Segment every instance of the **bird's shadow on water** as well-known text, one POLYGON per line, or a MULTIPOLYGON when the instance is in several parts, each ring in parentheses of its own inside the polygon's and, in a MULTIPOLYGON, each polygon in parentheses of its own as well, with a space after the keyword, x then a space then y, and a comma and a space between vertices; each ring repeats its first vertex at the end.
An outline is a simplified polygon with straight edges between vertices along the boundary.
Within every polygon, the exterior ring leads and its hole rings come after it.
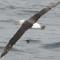
POLYGON ((60 48, 60 42, 56 42, 54 43, 49 44, 45 44, 41 47, 48 49, 60 48))

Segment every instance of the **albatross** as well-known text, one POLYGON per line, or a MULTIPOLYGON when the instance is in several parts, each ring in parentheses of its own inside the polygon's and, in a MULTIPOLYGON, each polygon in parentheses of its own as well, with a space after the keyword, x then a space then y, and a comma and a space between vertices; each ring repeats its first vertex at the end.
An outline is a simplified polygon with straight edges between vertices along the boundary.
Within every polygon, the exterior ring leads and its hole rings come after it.
POLYGON ((31 17, 22 24, 22 25, 14 35, 9 41, 7 45, 5 47, 0 57, 1 58, 8 53, 8 52, 19 39, 20 38, 21 38, 24 33, 29 29, 31 28, 33 24, 37 22, 40 17, 42 16, 54 7, 56 7, 59 3, 60 5, 60 1, 55 3, 50 4, 46 7, 44 8, 40 11, 31 17))
MULTIPOLYGON (((45 29, 45 25, 41 24, 40 24, 36 22, 36 23, 33 24, 31 28, 34 29, 42 29, 40 30, 45 29)), ((16 21, 16 24, 18 28, 26 21, 23 19, 21 20, 16 21)))

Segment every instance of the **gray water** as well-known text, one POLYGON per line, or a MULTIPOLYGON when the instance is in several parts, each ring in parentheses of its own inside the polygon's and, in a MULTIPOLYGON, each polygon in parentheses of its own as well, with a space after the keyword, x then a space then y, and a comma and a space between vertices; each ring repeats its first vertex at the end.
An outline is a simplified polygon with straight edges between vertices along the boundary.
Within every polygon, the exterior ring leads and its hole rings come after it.
MULTIPOLYGON (((58 6, 54 8, 38 20, 38 23, 42 23, 42 24, 46 25, 46 26, 45 30, 35 29, 29 29, 21 38, 14 46, 10 52, 1 59, 2 60, 60 60, 60 5, 58 5, 58 6), (30 40, 30 43, 28 43, 24 40, 30 40)), ((8 42, 15 33, 19 28, 17 28, 16 21, 24 19, 25 20, 29 18, 36 13, 46 6, 51 2, 56 2, 56 0, 49 0, 51 1, 47 0, 0 0, 0 54, 8 42)))

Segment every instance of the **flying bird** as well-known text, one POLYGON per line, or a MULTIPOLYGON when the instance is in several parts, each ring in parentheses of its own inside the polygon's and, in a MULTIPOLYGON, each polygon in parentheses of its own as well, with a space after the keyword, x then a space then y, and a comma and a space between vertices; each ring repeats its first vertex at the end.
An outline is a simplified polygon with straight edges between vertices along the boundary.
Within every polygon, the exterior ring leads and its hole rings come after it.
MULTIPOLYGON (((41 30, 45 28, 45 25, 41 24, 40 24, 36 22, 36 23, 33 24, 31 28, 34 29, 41 29, 41 30)), ((16 21, 17 28, 18 27, 19 27, 26 21, 24 20, 20 20, 16 21)))
POLYGON ((50 5, 45 8, 44 8, 40 11, 27 20, 25 21, 15 34, 9 41, 5 48, 4 49, 0 57, 1 58, 8 53, 8 52, 19 39, 20 38, 21 38, 24 33, 33 26, 33 24, 37 22, 40 17, 42 16, 54 7, 56 7, 59 3, 60 5, 60 0, 59 2, 50 4, 50 5))

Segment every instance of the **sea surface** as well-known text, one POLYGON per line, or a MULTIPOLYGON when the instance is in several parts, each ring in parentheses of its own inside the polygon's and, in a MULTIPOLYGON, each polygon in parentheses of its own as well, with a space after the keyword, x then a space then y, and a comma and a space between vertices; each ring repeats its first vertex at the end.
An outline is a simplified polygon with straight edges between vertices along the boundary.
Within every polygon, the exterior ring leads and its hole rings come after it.
MULTIPOLYGON (((60 60, 60 5, 58 5, 58 6, 54 8, 39 19, 37 22, 45 25, 46 26, 45 30, 35 29, 30 29, 27 31, 25 33, 13 47, 11 51, 1 59, 0 60, 60 60), (27 40, 31 41, 28 43, 25 41, 27 40)), ((57 0, 0 0, 0 54, 1 54, 4 48, 13 35, 14 35, 19 28, 16 24, 16 21, 21 20, 25 19, 23 20, 25 20, 29 18, 33 15, 35 14, 48 5, 49 3, 59 1, 57 0)))

